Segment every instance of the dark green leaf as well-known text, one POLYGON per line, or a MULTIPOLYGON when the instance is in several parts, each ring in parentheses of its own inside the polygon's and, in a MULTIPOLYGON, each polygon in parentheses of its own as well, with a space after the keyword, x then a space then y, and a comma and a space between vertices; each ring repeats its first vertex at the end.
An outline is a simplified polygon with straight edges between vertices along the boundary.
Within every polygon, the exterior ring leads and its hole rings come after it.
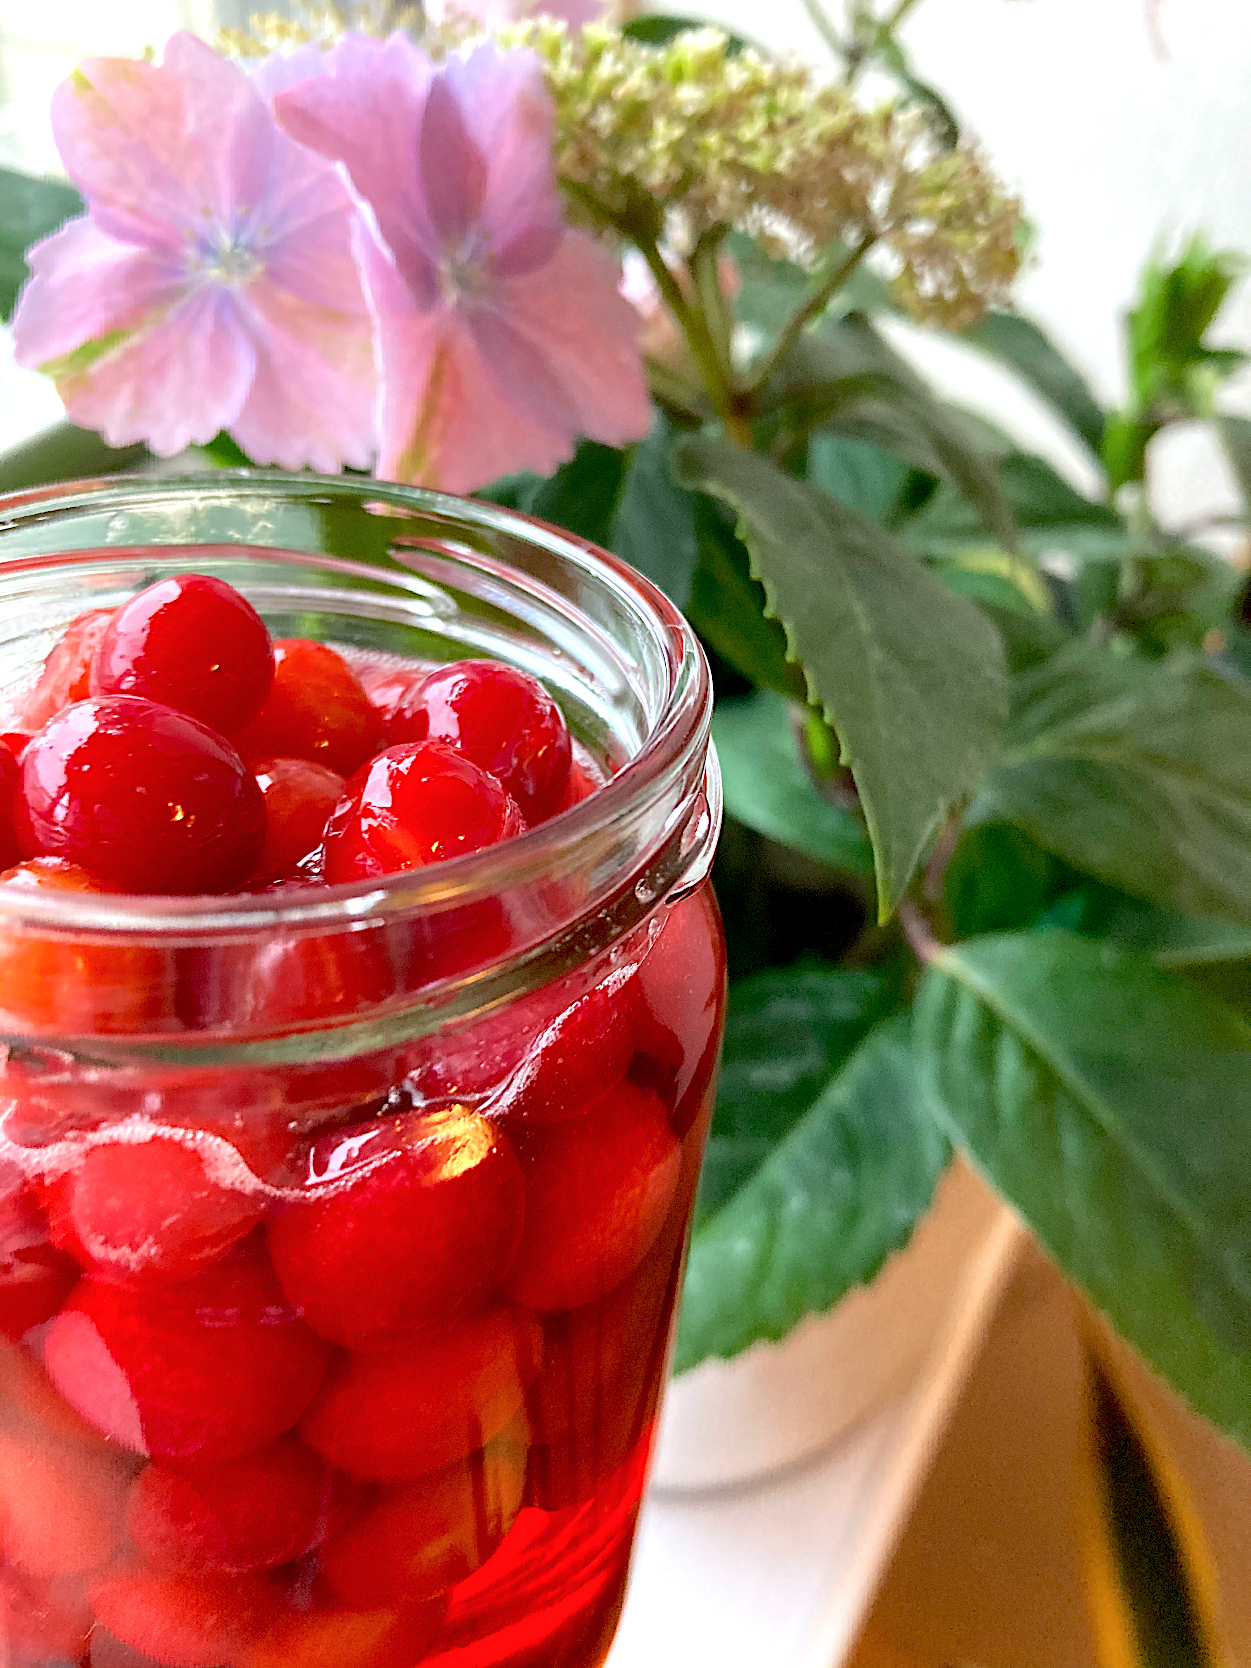
MULTIPOLYGON (((796 263, 766 254, 755 239, 743 233, 731 232, 724 243, 737 265, 742 286, 735 300, 735 314, 741 322, 762 332, 767 338, 775 335, 806 298, 813 281, 811 275, 796 263)), ((831 312, 843 311, 854 307, 868 311, 890 309, 893 305, 890 286, 862 263, 853 273, 846 286, 831 302, 831 312)), ((835 245, 827 253, 827 259, 834 265, 847 253, 835 245)))
POLYGON ((808 477, 817 485, 869 520, 887 524, 897 513, 912 473, 906 464, 887 450, 859 439, 841 436, 832 432, 820 432, 811 436, 808 449, 808 477))
POLYGON ((720 702, 713 718, 713 734, 721 764, 726 811, 743 824, 829 865, 866 875, 872 872, 872 851, 863 820, 853 810, 830 803, 816 786, 801 760, 789 703, 773 692, 763 691, 754 695, 720 702))
MULTIPOLYGON (((622 25, 622 34, 643 44, 658 47, 666 46, 683 33, 707 29, 712 26, 707 19, 675 15, 655 13, 632 18, 622 25)), ((750 43, 756 51, 764 50, 735 33, 725 31, 731 55, 736 55, 750 43)))
POLYGON ((608 547, 660 586, 677 606, 684 608, 689 604, 693 579, 700 557, 700 544, 696 520, 696 501, 691 493, 676 482, 671 467, 673 432, 663 418, 658 418, 650 434, 631 450, 608 547))
POLYGON ((1017 682, 1002 762, 984 783, 969 818, 1011 821, 1081 871, 1185 914, 1251 922, 1251 692, 1193 657, 1165 665, 1112 654, 1086 643, 1075 643, 1017 682))
POLYGON ((993 310, 964 332, 964 339, 1009 366, 1061 416, 1098 459, 1101 455, 1104 414, 1080 372, 1064 357, 1038 325, 1016 313, 1004 310, 993 310))
POLYGON ((1008 824, 986 823, 964 830, 943 875, 943 899, 958 939, 995 932, 1018 931, 1032 924, 1052 900, 1060 876, 1068 872, 1063 865, 1020 830, 1008 824))
POLYGON ((802 702, 806 699, 806 683, 801 666, 788 656, 786 634, 777 620, 765 616, 766 596, 763 586, 752 576, 748 552, 719 504, 701 496, 696 499, 696 527, 700 553, 686 612, 697 632, 722 659, 759 688, 772 689, 802 702))
POLYGON ((538 517, 616 553, 661 586, 678 606, 686 607, 699 552, 694 496, 675 482, 669 464, 674 432, 659 413, 645 440, 625 451, 586 441, 579 444, 573 458, 546 480, 532 475, 514 475, 492 484, 479 496, 538 517))
POLYGON ((949 592, 891 536, 810 485, 791 479, 762 458, 709 436, 690 436, 678 444, 679 465, 690 482, 724 499, 736 510, 755 574, 763 580, 770 608, 785 626, 789 646, 804 666, 813 699, 839 734, 844 759, 855 776, 874 847, 880 913, 891 912, 938 824, 977 784, 994 756, 1005 702, 1003 650, 993 626, 973 605, 949 592))
MULTIPOLYGON (((816 1089, 822 1060, 847 1045, 859 1017, 822 1014, 818 995, 785 974, 769 974, 773 987, 757 985, 756 1010, 743 1016, 741 1038, 730 1049, 732 1103, 721 1097, 718 1104, 719 1139, 742 1142, 720 1168, 719 1207, 705 1214, 693 1233, 674 1365, 681 1372, 709 1356, 730 1357, 760 1339, 780 1339, 807 1313, 828 1309, 850 1289, 871 1279, 890 1253, 903 1245, 929 1203, 950 1151, 922 1106, 914 1070, 908 1016, 902 1014, 875 1029, 783 1134, 772 1096, 793 1115, 807 1091, 816 1089), (763 1126, 769 1139, 754 1146, 751 1133, 763 1126)), ((831 972, 808 978, 860 980, 865 975, 831 972)))
POLYGON ((215 466, 228 468, 252 466, 252 461, 227 432, 223 431, 199 449, 215 466))
POLYGON ((984 547, 932 562, 933 570, 948 588, 976 603, 994 623, 1001 637, 1010 671, 1015 675, 1039 665, 1065 645, 1070 638, 1055 616, 1047 584, 1035 570, 997 549, 984 547))
POLYGON ((83 210, 82 198, 75 189, 63 181, 37 177, 0 167, 0 321, 7 321, 11 315, 19 292, 28 274, 24 256, 31 245, 59 228, 67 220, 83 210))
POLYGON ((1213 997, 1251 1017, 1251 933, 1245 929, 1229 928, 1218 923, 1186 921, 1182 925, 1184 930, 1173 929, 1157 949, 1156 958, 1160 965, 1182 974, 1213 997))
POLYGON ((888 344, 863 313, 855 312, 806 332, 762 392, 762 409, 791 408, 809 428, 828 422, 836 431, 844 425, 859 438, 874 438, 854 426, 869 419, 882 434, 894 434, 893 446, 911 465, 947 476, 968 502, 989 534, 1008 549, 1016 546, 1016 531, 1010 504, 999 483, 996 472, 961 415, 936 397, 910 365, 888 344))
MULTIPOLYGON (((1032 554, 1063 553, 1079 561, 1095 556, 1120 556, 1126 545, 1125 525, 1112 510, 1079 494, 1039 457, 1017 452, 1001 459, 996 470, 1000 486, 1009 503, 1022 547, 1032 554)), ((943 483, 917 515, 900 527, 900 534, 911 547, 928 555, 955 554, 985 545, 985 531, 980 518, 954 486, 943 483)))
POLYGON ((112 449, 95 433, 62 420, 0 455, 0 493, 67 480, 124 472, 134 468, 149 456, 144 446, 112 449))
POLYGON ((918 1070, 936 1116, 1027 1221, 1065 1271, 1196 1408, 1245 1444, 1251 1444, 1251 1167, 1247 1162, 1251 1109, 1251 1023, 1154 964, 1146 954, 1058 932, 991 937, 944 950, 923 981, 915 1013, 918 1070))

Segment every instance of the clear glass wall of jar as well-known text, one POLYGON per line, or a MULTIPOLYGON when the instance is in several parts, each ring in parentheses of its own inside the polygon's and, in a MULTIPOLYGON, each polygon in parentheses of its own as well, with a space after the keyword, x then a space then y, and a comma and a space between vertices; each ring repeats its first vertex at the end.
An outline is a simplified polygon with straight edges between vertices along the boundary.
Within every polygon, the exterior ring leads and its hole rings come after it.
POLYGON ((591 1668, 605 1657, 620 1604, 668 1346, 724 1019, 724 946, 707 876, 721 815, 706 664, 681 616, 654 587, 613 559, 521 516, 373 482, 225 473, 184 482, 94 482, 0 500, 0 692, 27 686, 64 625, 89 608, 111 608, 163 574, 216 573, 243 590, 277 637, 318 637, 346 651, 427 663, 489 655, 543 678, 577 738, 611 774, 597 793, 512 841, 441 865, 349 886, 200 899, 0 890, 0 1608, 10 1664, 271 1668, 485 1668, 492 1663, 591 1668))

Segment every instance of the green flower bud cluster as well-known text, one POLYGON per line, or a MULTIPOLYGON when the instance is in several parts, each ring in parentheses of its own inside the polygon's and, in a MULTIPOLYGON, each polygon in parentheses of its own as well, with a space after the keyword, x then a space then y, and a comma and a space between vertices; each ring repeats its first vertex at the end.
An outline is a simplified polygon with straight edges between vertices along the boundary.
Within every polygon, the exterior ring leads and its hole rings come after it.
POLYGON ((922 114, 885 105, 871 110, 805 65, 734 48, 725 35, 713 28, 686 32, 664 47, 650 47, 601 26, 572 32, 556 20, 542 18, 499 31, 502 42, 532 47, 543 61, 557 112, 557 174, 592 217, 626 228, 666 211, 677 211, 691 240, 718 226, 736 226, 801 259, 814 259, 831 245, 876 244, 902 303, 914 316, 958 328, 1004 298, 1020 264, 1020 205, 996 180, 973 147, 944 150, 922 114))

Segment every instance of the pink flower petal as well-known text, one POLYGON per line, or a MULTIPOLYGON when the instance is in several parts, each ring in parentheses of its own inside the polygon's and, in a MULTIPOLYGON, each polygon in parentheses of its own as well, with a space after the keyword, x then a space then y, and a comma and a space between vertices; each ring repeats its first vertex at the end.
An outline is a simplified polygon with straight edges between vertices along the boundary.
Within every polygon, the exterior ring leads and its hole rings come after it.
POLYGON ((386 250, 361 238, 358 243, 366 290, 374 313, 381 379, 377 476, 463 494, 514 470, 531 469, 546 475, 572 454, 571 441, 536 422, 504 398, 467 325, 452 306, 420 311, 386 250))
POLYGON ((278 94, 325 72, 326 54, 322 48, 310 42, 300 46, 290 53, 275 51, 250 69, 249 77, 261 96, 271 103, 278 94))
POLYGON ((555 252, 564 230, 564 216, 552 160, 554 113, 538 57, 528 50, 507 51, 490 44, 475 49, 465 60, 450 59, 438 77, 454 91, 470 135, 488 168, 480 213, 495 255, 494 271, 509 277, 544 263, 555 252))
POLYGON ((291 469, 309 467, 324 473, 336 473, 344 465, 366 470, 373 454, 377 381, 370 320, 362 305, 356 328, 346 328, 343 318, 325 313, 265 279, 248 287, 238 299, 257 349, 255 377, 243 408, 229 428, 234 439, 255 462, 291 469))
POLYGON ((56 383, 71 421, 100 432, 112 447, 144 441, 157 455, 175 455, 191 444, 205 444, 224 428, 231 428, 249 392, 256 365, 256 352, 240 322, 232 298, 216 288, 203 287, 115 350, 108 352, 85 369, 63 377, 56 383))
POLYGON ((269 111, 239 66, 222 59, 196 37, 185 33, 170 38, 162 65, 119 58, 88 59, 53 95, 53 130, 68 172, 85 194, 94 219, 107 232, 126 241, 176 247, 203 230, 206 222, 230 225, 239 202, 258 202, 254 167, 268 152, 269 111))
POLYGON ((184 288, 176 263, 164 252, 120 243, 97 229, 86 215, 73 220, 28 250, 27 259, 33 274, 21 293, 13 321, 17 363, 35 369, 115 332, 132 330, 147 313, 174 305, 184 288))
POLYGON ((505 362, 505 332, 491 332, 498 375, 507 382, 511 399, 532 409, 536 420, 556 420, 545 391, 553 384, 559 387, 573 432, 616 447, 641 439, 651 425, 651 411, 638 346, 640 317, 619 292, 620 274, 616 265, 588 235, 569 229, 554 257, 545 266, 501 284, 498 309, 510 332, 544 361, 549 379, 542 384, 529 380, 528 357, 505 362))
POLYGON ((396 256, 410 285, 433 303, 438 291, 439 242, 424 201, 418 167, 422 118, 434 66, 406 37, 396 34, 384 42, 349 33, 326 55, 323 74, 274 97, 274 111, 279 121, 301 144, 344 164, 358 193, 368 202, 383 237, 396 256))
POLYGON ((481 212, 487 177, 486 161, 471 137, 457 96, 444 73, 432 79, 423 112, 419 145, 419 165, 428 214, 442 245, 454 250, 460 248, 481 212))

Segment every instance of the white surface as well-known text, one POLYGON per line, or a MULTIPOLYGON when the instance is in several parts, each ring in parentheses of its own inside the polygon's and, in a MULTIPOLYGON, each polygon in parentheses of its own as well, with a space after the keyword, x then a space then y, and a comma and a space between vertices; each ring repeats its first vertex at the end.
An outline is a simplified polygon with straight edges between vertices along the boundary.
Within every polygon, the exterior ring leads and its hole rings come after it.
POLYGON ((827 1313, 809 1316, 779 1343, 760 1342, 730 1361, 711 1359, 675 1379, 668 1391, 652 1468, 657 1485, 672 1489, 720 1486, 774 1473, 823 1450, 914 1382, 949 1326, 954 1291, 959 1291, 971 1262, 979 1257, 1001 1208, 964 1165, 953 1165, 943 1180, 934 1203, 903 1250, 891 1256, 873 1281, 853 1291, 827 1313))
POLYGON ((970 1370, 1023 1241, 1023 1229, 1003 1206, 991 1208, 974 1254, 950 1292, 946 1326, 921 1373, 906 1394, 884 1404, 819 1459, 766 1483, 698 1495, 675 1496, 653 1491, 644 1508, 629 1597, 606 1668, 685 1668, 706 1662, 720 1668, 836 1668, 851 1647, 970 1370))

